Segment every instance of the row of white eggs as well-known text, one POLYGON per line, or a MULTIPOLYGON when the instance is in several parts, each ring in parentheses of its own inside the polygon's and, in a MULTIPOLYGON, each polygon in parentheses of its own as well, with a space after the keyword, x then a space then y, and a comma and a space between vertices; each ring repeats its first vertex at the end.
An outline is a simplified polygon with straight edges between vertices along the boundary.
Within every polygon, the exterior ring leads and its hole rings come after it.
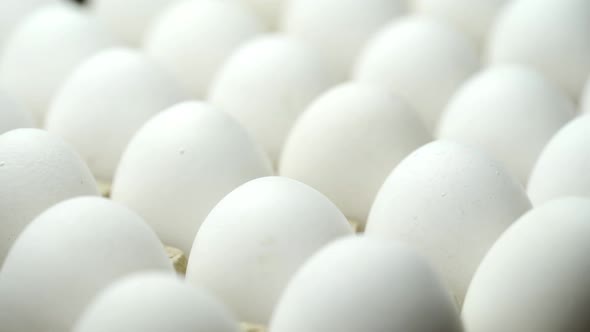
MULTIPOLYGON (((79 197, 63 201, 44 211, 25 228, 7 256, 0 274, 0 316, 4 331, 143 331, 149 327, 157 331, 237 331, 236 319, 268 323, 271 331, 355 331, 362 330, 463 331, 455 304, 446 287, 446 280, 437 275, 471 279, 471 260, 481 259, 479 250, 490 238, 480 230, 467 235, 445 238, 440 234, 473 230, 472 220, 459 220, 460 228, 440 218, 426 227, 418 222, 415 228, 392 225, 390 221, 371 216, 366 234, 355 238, 343 214, 320 193, 296 181, 279 177, 265 177, 248 182, 231 192, 213 209, 198 232, 189 261, 186 279, 191 286, 177 279, 156 235, 139 216, 119 204, 97 197, 79 197), (395 241, 402 233, 388 231, 395 226, 418 240, 412 246, 421 246, 431 262, 444 261, 453 271, 438 271, 412 249, 395 241), (429 246, 445 246, 443 254, 429 246), (429 235, 434 241, 421 243, 429 235)), ((468 331, 518 330, 553 331, 588 329, 586 316, 589 237, 590 200, 586 198, 561 198, 539 206, 526 213, 504 232, 487 253, 471 282, 462 310, 463 321, 468 331)), ((472 215, 481 211, 473 211, 479 200, 466 207, 472 215)), ((484 229, 497 227, 483 221, 477 225, 484 229)), ((457 208, 438 203, 438 210, 457 208)))
MULTIPOLYGON (((148 326, 161 330, 235 331, 231 310, 238 320, 270 324, 271 331, 394 330, 459 331, 461 323, 445 289, 448 285, 460 307, 467 331, 538 331, 587 330, 584 309, 588 268, 584 262, 587 212, 590 202, 584 199, 547 200, 570 195, 587 196, 590 191, 584 150, 590 128, 588 116, 576 118, 576 102, 589 71, 590 3, 580 0, 515 0, 500 18, 487 53, 493 62, 520 61, 532 66, 496 64, 479 71, 479 52, 460 32, 425 15, 395 19, 362 50, 364 41, 386 23, 405 12, 402 1, 293 1, 282 23, 268 15, 270 26, 281 25, 288 35, 259 35, 269 28, 247 9, 232 2, 200 0, 175 4, 157 19, 145 42, 145 55, 132 49, 105 49, 118 43, 86 13, 63 5, 36 11, 17 27, 0 51, 0 88, 8 92, 0 106, 2 131, 31 124, 32 118, 19 110, 11 97, 36 114, 36 121, 74 145, 75 151, 51 134, 36 130, 16 130, 0 136, 0 208, 2 261, 16 238, 0 274, 0 321, 8 331, 67 330, 76 323, 75 331, 146 330, 148 326), (101 289, 125 274, 148 269, 172 271, 158 239, 137 215, 114 203, 97 198, 66 198, 97 194, 95 181, 85 162, 99 182, 113 182, 112 197, 142 216, 163 242, 190 252, 187 280, 212 292, 229 310, 201 290, 193 290, 171 276, 138 275, 101 289), (366 236, 329 242, 352 233, 345 217, 367 224, 366 236), (479 146, 500 162, 473 148, 443 140, 424 145, 434 136, 479 146), (379 241, 379 237, 407 242, 429 262, 399 244, 379 241), (323 193, 287 178, 271 177, 274 162, 279 174, 300 180, 323 193), (527 194, 536 206, 495 241, 520 216, 531 208, 527 194), (351 75, 358 81, 328 88, 351 75), (210 103, 178 102, 206 96, 210 103), (400 98, 373 83, 395 90, 400 98), (317 53, 330 60, 328 68, 317 53)), ((502 1, 416 1, 416 8, 449 19, 485 48, 485 32, 502 1), (473 16, 459 15, 461 8, 472 8, 473 16)), ((129 43, 140 43, 150 17, 161 10, 164 2, 96 1, 95 11, 129 43), (127 5, 147 11, 142 15, 121 9, 127 5)), ((258 2, 261 9, 276 12, 279 2, 258 2)))

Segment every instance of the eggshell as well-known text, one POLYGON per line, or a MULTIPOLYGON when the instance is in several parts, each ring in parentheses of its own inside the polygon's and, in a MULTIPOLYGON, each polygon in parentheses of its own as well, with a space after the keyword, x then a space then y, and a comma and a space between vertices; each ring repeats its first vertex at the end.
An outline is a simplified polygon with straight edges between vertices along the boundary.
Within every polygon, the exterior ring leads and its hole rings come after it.
POLYGON ((254 10, 258 15, 266 24, 270 28, 276 28, 281 20, 286 6, 291 0, 241 0, 241 2, 245 4, 254 10))
POLYGON ((69 198, 82 195, 98 195, 95 181, 88 168, 74 150, 57 136, 38 129, 26 129, 22 128, 10 131, 0 135, 0 266, 10 247, 18 235, 29 222, 41 212, 56 203, 69 198))
POLYGON ((271 35, 257 38, 240 47, 227 61, 214 80, 209 98, 213 105, 233 116, 246 128, 265 149, 273 161, 276 161, 288 132, 298 115, 302 112, 312 99, 330 86, 331 80, 326 68, 318 55, 301 42, 284 36, 271 35))
POLYGON ((347 217, 357 221, 364 225, 371 205, 379 188, 393 168, 408 154, 431 139, 418 115, 401 100, 386 89, 360 83, 346 83, 330 89, 315 100, 300 117, 289 135, 282 154, 280 165, 280 174, 303 182, 322 192, 336 204, 347 217))
POLYGON ((542 151, 532 171, 527 190, 532 202, 537 205, 555 198, 566 196, 590 196, 590 175, 588 171, 590 167, 590 151, 587 150, 590 143, 590 115, 584 115, 570 122, 554 135, 542 151))
POLYGON ((29 14, 43 6, 59 2, 56 0, 2 0, 0 3, 0 53, 1 53, 3 44, 15 27, 29 14))
POLYGON ((73 330, 75 332, 105 332, 158 331, 195 332, 238 332, 238 325, 225 306, 203 289, 197 288, 187 284, 176 277, 168 274, 153 272, 145 272, 126 277, 113 283, 100 292, 82 314, 73 330))
POLYGON ((484 47, 487 41, 489 32, 496 17, 506 3, 510 2, 510 0, 412 0, 413 9, 417 12, 443 19, 471 37, 480 47, 484 47))
POLYGON ((282 30, 292 36, 300 38, 309 43, 325 57, 335 78, 345 80, 350 76, 352 67, 360 51, 369 38, 380 28, 389 21, 405 12, 406 5, 404 0, 326 0, 322 1, 312 0, 290 0, 282 24, 282 30))
POLYGON ((130 45, 137 46, 141 44, 144 38, 146 33, 160 14, 179 0, 90 0, 89 6, 95 16, 108 28, 110 32, 120 40, 130 45))
POLYGON ((47 129, 60 135, 72 144, 87 162, 90 168, 99 180, 107 182, 111 181, 114 172, 125 147, 135 132, 153 115, 165 108, 185 98, 184 92, 177 86, 176 82, 145 56, 134 50, 122 48, 114 48, 102 52, 84 62, 69 78, 53 101, 47 120, 47 129))
POLYGON ((588 35, 590 28, 590 1, 584 0, 522 0, 510 2, 496 21, 490 40, 488 56, 491 63, 506 62, 526 63, 534 66, 560 85, 574 98, 578 97, 590 72, 590 39, 588 35))
POLYGON ((571 331, 589 331, 590 327, 587 310, 590 299, 590 263, 588 259, 590 230, 590 199, 569 197, 556 200, 539 206, 523 216, 503 234, 490 250, 478 269, 469 288, 462 314, 467 331, 479 332, 494 331, 529 331, 548 332, 571 331))
POLYGON ((31 114, 27 111, 19 104, 14 100, 1 91, 0 92, 0 134, 4 133, 13 129, 23 128, 34 127, 34 120, 31 114))
POLYGON ((588 79, 586 82, 584 91, 580 99, 580 111, 584 113, 590 113, 590 75, 588 79))
POLYGON ((430 129, 434 129, 440 113, 450 97, 462 82, 478 69, 479 64, 478 55, 475 47, 467 37, 444 23, 428 17, 413 15, 393 22, 386 26, 371 39, 365 47, 357 62, 354 75, 357 80, 387 87, 404 98, 418 111, 426 125, 430 129))
POLYGON ((438 137, 476 145, 504 164, 523 184, 527 182, 530 172, 543 148, 552 136, 566 123, 574 117, 576 111, 573 101, 559 87, 534 70, 520 65, 496 65, 488 68, 472 77, 454 94, 441 117, 438 129, 438 137))
POLYGON ((211 209, 227 194, 240 185, 252 179, 272 174, 270 163, 262 151, 247 134, 231 117, 201 102, 186 102, 174 106, 158 114, 151 119, 138 131, 129 144, 123 156, 112 187, 112 199, 128 206, 141 215, 156 231, 164 243, 177 247, 185 252, 189 253, 197 231, 211 209))
POLYGON ((174 273, 161 243, 153 231, 133 212, 120 205, 99 197, 78 197, 58 203, 35 218, 20 235, 8 255, 0 273, 0 320, 5 331, 69 331, 76 319, 97 292, 117 278, 136 271, 155 269, 174 273))
POLYGON ((391 173, 381 188, 370 211, 366 232, 370 236, 392 239, 407 243, 429 259, 446 279, 458 303, 462 303, 465 293, 473 274, 484 255, 501 233, 515 220, 530 208, 530 203, 521 185, 499 164, 480 151, 454 142, 440 140, 428 144, 415 151, 403 160, 391 173))
POLYGON ((179 3, 168 10, 158 18, 146 41, 145 49, 148 54, 175 76, 194 97, 201 98, 205 96, 215 74, 221 67, 226 58, 242 43, 262 32, 264 28, 258 17, 247 7, 236 1, 206 0, 194 0, 179 3))
POLYGON ((90 56, 113 43, 110 37, 94 19, 86 13, 72 5, 61 4, 42 8, 28 16, 13 32, 6 41, 0 62, 0 88, 20 102, 34 114, 38 124, 42 123, 49 104, 53 96, 76 66, 90 56))
POLYGON ((448 293, 425 260, 406 247, 397 243, 361 237, 349 237, 328 244, 306 261, 291 280, 281 298, 272 318, 269 332, 282 332, 371 331, 461 332, 462 330, 457 311, 448 293))
POLYGON ((235 189, 218 203, 205 220, 196 236, 189 259, 187 274, 187 280, 192 283, 210 289, 227 305, 231 308, 241 321, 262 324, 268 323, 272 311, 282 291, 293 274, 304 261, 319 248, 335 238, 353 233, 345 217, 330 201, 318 192, 297 181, 280 177, 267 177, 253 180, 235 189))

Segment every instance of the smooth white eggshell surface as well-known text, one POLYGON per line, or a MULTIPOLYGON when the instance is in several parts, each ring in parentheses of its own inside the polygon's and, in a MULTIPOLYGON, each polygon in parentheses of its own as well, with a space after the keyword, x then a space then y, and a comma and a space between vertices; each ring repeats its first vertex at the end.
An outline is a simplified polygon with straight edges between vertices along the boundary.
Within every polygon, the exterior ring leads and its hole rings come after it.
POLYGON ((463 34, 442 22, 426 16, 412 15, 393 21, 376 34, 366 45, 359 58, 354 71, 354 76, 357 80, 383 86, 398 94, 419 112, 428 129, 434 129, 441 113, 448 100, 462 82, 479 68, 479 57, 473 43, 463 34))
POLYGON ((580 111, 586 113, 590 113, 590 75, 588 79, 586 82, 584 91, 579 101, 580 107, 580 111))
POLYGON ((281 35, 267 35, 253 40, 240 47, 227 61, 218 74, 211 89, 209 99, 214 106, 230 114, 244 126, 265 149, 273 161, 277 160, 285 139, 298 115, 303 111, 310 101, 331 85, 332 80, 319 55, 302 42, 281 35))
POLYGON ((521 185, 498 163, 479 150, 449 141, 440 140, 428 144, 416 150, 402 161, 391 173, 378 193, 369 215, 366 231, 367 235, 395 240, 407 243, 429 259, 447 281, 458 303, 462 303, 465 293, 473 274, 482 258, 498 237, 510 224, 530 208, 530 203, 521 185))
POLYGON ((34 120, 32 115, 19 104, 12 98, 11 98, 4 93, 0 91, 0 134, 1 134, 13 129, 34 127, 34 120))
POLYGON ((134 46, 137 46, 141 44, 147 32, 160 14, 179 0, 89 0, 89 6, 93 13, 109 30, 117 39, 134 46))
POLYGON ((185 99, 185 94, 175 81, 144 55, 134 50, 122 48, 113 48, 102 52, 92 57, 79 66, 66 82, 53 101, 47 120, 47 129, 62 136, 77 149, 98 179, 107 182, 111 180, 124 149, 135 132, 153 115, 171 105, 185 99))
POLYGON ((362 48, 370 37, 381 27, 406 11, 405 1, 401 0, 326 0, 322 1, 312 0, 290 0, 281 24, 283 31, 292 36, 300 38, 309 43, 325 57, 335 78, 341 80, 346 80, 350 75, 353 64, 362 48))
POLYGON ((489 61, 495 63, 499 62, 526 63, 534 66, 560 85, 573 97, 577 98, 581 92, 584 83, 590 73, 590 39, 588 35, 590 28, 590 1, 584 0, 521 0, 513 1, 502 11, 493 28, 488 48, 489 61))
POLYGON ((220 201, 207 217, 198 232, 189 259, 187 273, 187 280, 192 283, 210 289, 226 304, 231 308, 241 321, 262 324, 267 323, 279 297, 288 281, 300 265, 319 248, 334 239, 343 236, 352 234, 352 230, 343 214, 325 197, 315 190, 297 181, 280 177, 266 177, 251 181, 237 188, 220 201))
POLYGON ((32 221, 18 238, 8 255, 0 273, 0 319, 4 331, 68 331, 95 294, 114 280, 128 274, 143 270, 162 270, 174 274, 172 266, 159 239, 137 214, 120 205, 100 197, 78 197, 57 204, 45 211, 32 221))
POLYGON ((13 32, 6 41, 0 62, 0 88, 14 98, 34 114, 38 124, 43 123, 44 116, 54 95, 73 70, 84 60, 104 48, 113 44, 111 38, 95 19, 82 10, 71 5, 66 3, 42 8, 28 16, 13 32))
POLYGON ((280 160, 279 173, 306 183, 323 193, 335 203, 348 218, 364 223, 377 192, 387 176, 399 161, 415 149, 431 140, 430 135, 417 114, 399 98, 386 89, 359 83, 346 83, 330 89, 315 100, 298 119, 289 135, 280 160))
POLYGON ((456 308, 449 294, 425 260, 403 245, 393 242, 361 237, 349 237, 328 244, 306 261, 291 280, 274 312, 269 332, 321 332, 330 331, 353 332, 361 331, 374 332, 386 331, 445 332, 462 332, 461 324, 456 308))
POLYGON ((542 151, 531 173, 527 190, 532 202, 536 205, 557 198, 565 196, 590 196, 590 175, 588 171, 590 167, 590 152, 587 147, 590 142, 590 115, 583 115, 571 121, 554 135, 542 151))
POLYGON ((290 0, 240 0, 240 1, 254 10, 257 14, 266 24, 270 28, 276 28, 281 20, 284 14, 285 8, 290 0))
POLYGON ((497 16, 506 3, 508 3, 513 0, 412 0, 413 9, 417 12, 426 14, 443 19, 450 23, 471 37, 479 46, 484 47, 487 41, 489 32, 497 16))
POLYGON ((43 6, 56 3, 60 0, 2 0, 0 3, 0 54, 5 41, 16 26, 29 14, 43 6))
POLYGON ((38 129, 16 129, 0 135, 0 266, 13 242, 29 222, 40 213, 56 203, 72 197, 84 195, 97 195, 98 191, 93 177, 88 168, 75 151, 57 136, 38 129))
POLYGON ((587 255, 590 250, 590 200, 586 198, 569 197, 556 200, 537 207, 522 217, 500 237, 483 260, 474 277, 465 300, 462 315, 467 331, 479 332, 506 331, 528 331, 549 332, 572 331, 580 332, 590 330, 590 321, 587 310, 590 299, 590 262, 587 255))
POLYGON ((200 225, 215 205, 227 194, 240 185, 255 178, 272 175, 271 165, 267 157, 248 134, 228 115, 200 102, 186 102, 173 106, 150 119, 136 134, 130 142, 123 156, 112 187, 111 199, 125 204, 141 215, 156 231, 164 243, 181 249, 188 254, 200 225))
POLYGON ((153 58, 176 77, 194 97, 201 98, 205 96, 214 76, 229 55, 242 43, 262 32, 264 28, 256 14, 239 2, 227 0, 193 0, 178 3, 165 12, 160 16, 146 39, 145 48, 147 54, 153 58))
POLYGON ((484 150, 503 163, 523 184, 527 182, 530 172, 543 148, 551 136, 576 115, 576 105, 561 88, 531 68, 518 65, 497 65, 489 67, 471 78, 453 95, 441 117, 438 128, 438 137, 476 145, 484 150))
POLYGON ((238 332, 238 326, 231 314, 224 305, 206 291, 188 284, 172 275, 154 272, 144 272, 125 277, 111 284, 97 295, 78 320, 73 331, 78 332, 99 332, 164 331, 187 332, 238 332))

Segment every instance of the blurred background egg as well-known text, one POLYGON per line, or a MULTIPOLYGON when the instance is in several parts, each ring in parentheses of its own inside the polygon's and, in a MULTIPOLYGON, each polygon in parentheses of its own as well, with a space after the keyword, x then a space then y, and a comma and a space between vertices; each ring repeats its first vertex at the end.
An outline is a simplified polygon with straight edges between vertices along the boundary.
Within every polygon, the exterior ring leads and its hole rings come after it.
POLYGON ((53 101, 47 119, 47 129, 61 136, 74 146, 89 166, 99 181, 110 182, 124 149, 135 132, 154 114, 184 99, 186 95, 174 80, 143 54, 131 49, 121 48, 113 48, 99 53, 81 64, 68 79, 53 101))
POLYGON ((58 203, 35 218, 20 235, 8 255, 0 272, 0 319, 4 331, 14 332, 27 331, 68 331, 95 294, 114 280, 127 274, 144 270, 160 270, 174 273, 163 247, 156 235, 135 213, 120 205, 99 197, 78 197, 58 203))
POLYGON ((451 141, 438 140, 419 148, 399 163, 386 180, 378 193, 369 215, 366 231, 367 235, 404 242, 414 248, 431 261, 446 280, 460 306, 473 274, 482 258, 498 237, 511 223, 530 208, 530 203, 521 185, 499 164, 480 151, 451 141))
POLYGON ((490 29, 493 24, 495 19, 505 4, 514 0, 410 0, 413 8, 416 12, 425 14, 442 19, 451 24, 469 36, 479 47, 485 47, 490 29))
POLYGON ((145 49, 148 55, 154 59, 177 78, 194 97, 199 98, 205 97, 214 76, 228 56, 242 43, 262 32, 264 28, 263 24, 253 11, 236 0, 193 0, 180 2, 166 11, 159 17, 147 38, 145 45, 145 49))
POLYGON ((290 281, 273 314, 269 332, 323 332, 330 331, 353 332, 359 331, 374 332, 390 331, 439 332, 462 332, 461 323, 456 309, 448 292, 425 260, 403 245, 393 242, 361 237, 348 237, 328 244, 307 260, 290 281))
POLYGON ((16 26, 18 26, 25 17, 36 10, 46 5, 54 4, 63 0, 2 0, 0 3, 0 55, 1 55, 4 42, 16 26))
POLYGON ((325 197, 315 190, 297 181, 281 177, 267 177, 253 180, 237 188, 219 202, 204 221, 196 236, 189 259, 187 274, 187 280, 192 283, 209 289, 231 308, 240 320, 260 324, 266 324, 279 297, 291 276, 304 261, 323 245, 338 237, 352 234, 352 230, 343 214, 325 197))
POLYGON ((272 175, 270 162, 260 147, 256 145, 251 137, 228 115, 200 102, 185 102, 174 106, 158 114, 148 121, 133 137, 124 153, 112 187, 112 199, 128 206, 140 214, 155 230, 165 244, 179 248, 188 254, 200 225, 211 210, 224 196, 240 185, 255 178, 272 175))
POLYGON ((468 37, 441 21, 426 16, 412 15, 393 21, 376 34, 366 45, 357 62, 354 75, 357 80, 383 86, 404 98, 421 116, 426 126, 431 130, 435 128, 439 115, 450 97, 462 82, 479 68, 479 57, 475 46, 468 37))
POLYGON ((25 109, 12 98, 0 91, 0 134, 1 134, 13 129, 35 127, 35 122, 32 115, 25 109))
POLYGON ((239 0, 244 4, 248 6, 254 10, 257 14, 266 24, 269 28, 274 29, 277 27, 284 14, 285 8, 291 0, 239 0))
POLYGON ((590 75, 588 79, 586 82, 584 91, 580 98, 580 111, 584 113, 590 113, 590 75))
POLYGON ((496 65, 488 68, 470 78, 453 96, 442 115, 438 128, 438 138, 453 140, 478 146, 503 163, 523 184, 527 182, 530 172, 542 149, 556 131, 576 115, 575 103, 559 87, 529 67, 517 65, 496 65))
POLYGON ((590 321, 587 310, 590 302, 590 262, 587 257, 590 250, 590 199, 569 197, 552 201, 535 208, 516 221, 500 238, 490 250, 479 267, 469 288, 463 309, 462 315, 467 331, 476 332, 509 331, 536 331, 540 332, 583 331, 590 331, 590 321))
POLYGON ((488 47, 488 58, 491 63, 524 63, 529 64, 537 68, 557 83, 574 98, 578 97, 590 72, 590 1, 584 0, 519 0, 510 2, 501 13, 494 25, 488 47))
POLYGON ((98 191, 93 177, 88 168, 75 151, 57 136, 38 129, 16 129, 0 135, 0 267, 13 242, 29 222, 40 213, 56 203, 72 197, 84 195, 97 195, 98 191))
POLYGON ((113 283, 100 292, 92 301, 78 320, 72 332, 128 332, 151 331, 196 332, 238 332, 238 325, 225 306, 203 289, 197 288, 187 284, 173 275, 155 272, 144 272, 125 277, 113 283))
POLYGON ((42 8, 28 16, 21 24, 17 26, 4 44, 4 49, 0 58, 0 88, 34 114, 37 124, 42 124, 46 113, 53 96, 76 66, 84 60, 104 48, 113 44, 112 39, 94 18, 72 4, 64 3, 42 8))
POLYGON ((160 14, 179 0, 89 0, 89 6, 91 11, 108 30, 117 39, 132 46, 139 46, 145 37, 145 35, 155 20, 160 14))
POLYGON ((348 218, 364 224, 375 195, 389 173, 403 158, 415 149, 431 140, 430 135, 416 113, 399 98, 386 89, 360 83, 346 83, 330 89, 314 100, 297 121, 289 135, 280 160, 279 169, 280 175, 290 177, 306 183, 324 194, 334 202, 348 218))
POLYGON ((267 35, 255 39, 240 47, 227 61, 214 80, 209 97, 210 102, 219 109, 230 114, 240 122, 266 150, 273 162, 277 161, 287 135, 297 117, 313 99, 330 86, 332 82, 328 70, 318 54, 298 40, 280 35, 267 35))
POLYGON ((590 197, 590 152, 588 148, 590 141, 590 115, 583 115, 573 120, 556 133, 546 145, 532 170, 528 186, 528 194, 535 205, 557 198, 565 196, 583 196, 590 197))
POLYGON ((332 71, 333 77, 338 80, 345 80, 349 78, 353 64, 362 48, 370 37, 380 28, 388 22, 404 13, 406 9, 405 0, 289 0, 282 22, 282 31, 291 36, 303 39, 316 49, 324 57, 332 71))

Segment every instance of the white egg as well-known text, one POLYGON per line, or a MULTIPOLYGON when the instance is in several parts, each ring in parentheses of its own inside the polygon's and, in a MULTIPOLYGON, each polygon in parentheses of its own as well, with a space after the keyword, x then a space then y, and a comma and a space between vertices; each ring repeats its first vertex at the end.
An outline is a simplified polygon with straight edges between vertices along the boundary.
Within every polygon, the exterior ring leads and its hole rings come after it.
POLYGON ((366 232, 370 236, 392 239, 407 243, 429 259, 446 279, 459 304, 461 304, 470 281, 481 259, 502 232, 515 220, 530 208, 530 203, 521 185, 498 163, 479 150, 467 147, 455 142, 440 140, 423 146, 404 159, 391 173, 378 193, 369 215, 366 232))
POLYGON ((135 213, 120 205, 99 197, 78 197, 57 204, 42 213, 30 223, 17 239, 7 257, 0 273, 0 320, 7 331, 68 331, 95 294, 117 278, 138 271, 155 269, 174 273, 163 247, 156 235, 135 213))
POLYGON ((187 284, 173 275, 155 272, 142 272, 123 278, 111 284, 98 294, 80 317, 75 325, 73 332, 123 332, 156 331, 192 332, 238 332, 238 326, 231 314, 222 303, 212 296, 205 290, 187 284))
POLYGON ((227 194, 240 185, 255 178, 271 175, 272 171, 268 158, 243 129, 229 116, 205 104, 198 102, 186 102, 174 106, 156 115, 139 130, 130 142, 123 156, 112 187, 112 199, 125 204, 141 215, 156 231, 164 243, 181 249, 188 254, 200 225, 215 205, 227 194))
POLYGON ((192 95, 199 98, 204 97, 207 93, 213 78, 226 59, 240 44, 262 32, 264 28, 258 17, 246 7, 236 1, 208 0, 193 0, 180 3, 172 7, 159 17, 146 40, 145 47, 147 54, 153 58, 177 78, 192 95))
POLYGON ((441 113, 448 100, 461 83, 477 70, 479 65, 478 55, 475 47, 466 36, 441 22, 426 16, 410 16, 394 21, 378 32, 374 38, 370 40, 361 54, 356 65, 354 77, 360 81, 381 85, 390 89, 404 98, 418 111, 426 125, 430 129, 434 129, 441 113))
POLYGON ((112 44, 111 38, 94 19, 82 10, 70 5, 55 5, 42 8, 28 16, 13 32, 5 42, 2 57, 0 57, 0 88, 20 102, 34 114, 38 124, 42 124, 50 102, 54 95, 74 68, 84 60, 100 50, 112 44))
POLYGON ((496 17, 506 3, 513 0, 413 0, 413 6, 415 11, 443 19, 450 23, 471 37, 480 47, 485 47, 489 32, 496 17))
POLYGON ((257 12, 259 17, 261 17, 269 28, 274 28, 278 26, 281 19, 284 14, 284 10, 287 5, 291 0, 239 0, 257 12))
POLYGON ((89 0, 89 6, 93 13, 109 30, 112 34, 122 41, 133 46, 141 45, 146 33, 159 15, 169 7, 179 1, 174 0, 89 0))
POLYGON ((270 325, 269 332, 324 332, 329 331, 352 332, 412 331, 417 332, 461 332, 462 330, 457 311, 447 291, 426 261, 405 246, 394 242, 384 241, 362 237, 349 237, 328 244, 307 260, 290 281, 275 310, 270 325))
POLYGON ((511 2, 502 12, 495 23, 488 47, 488 57, 491 62, 509 62, 526 63, 534 66, 563 87, 572 97, 577 98, 582 90, 584 82, 590 73, 590 39, 588 35, 590 28, 590 1, 584 0, 520 0, 511 2))
POLYGON ((84 195, 97 195, 98 191, 93 177, 88 168, 75 151, 58 137, 54 135, 38 129, 16 129, 0 135, 0 266, 9 249, 16 238, 28 223, 41 212, 58 202, 72 197, 84 195))
POLYGON ((47 129, 60 135, 72 144, 83 157, 97 178, 101 181, 107 182, 111 180, 122 153, 135 131, 154 114, 175 103, 184 99, 185 94, 170 77, 144 55, 131 49, 113 48, 99 53, 81 64, 68 79, 53 101, 47 119, 47 129))
POLYGON ((246 128, 265 149, 273 161, 277 160, 287 134, 298 115, 303 111, 310 101, 328 87, 332 82, 326 68, 318 55, 301 42, 284 36, 273 35, 257 38, 239 48, 228 60, 218 74, 211 89, 210 100, 214 106, 232 115, 246 128))
POLYGON ((0 3, 0 54, 1 54, 3 45, 5 41, 10 35, 10 34, 27 15, 44 6, 54 4, 62 0, 2 0, 0 3))
POLYGON ((559 87, 534 70, 521 65, 498 65, 489 67, 471 78, 453 95, 441 117, 438 128, 438 137, 476 145, 504 164, 523 184, 527 182, 530 172, 543 148, 555 132, 575 116, 576 108, 573 101, 559 87))
POLYGON ((219 202, 205 220, 196 236, 189 259, 187 274, 187 280, 194 284, 203 286, 211 290, 234 311, 240 320, 253 323, 266 324, 279 297, 291 276, 306 259, 322 246, 335 238, 352 234, 352 230, 345 217, 327 198, 313 189, 297 181, 280 177, 267 177, 250 181, 234 190, 219 202))
POLYGON ((580 98, 579 105, 580 103, 580 111, 584 113, 590 114, 590 75, 588 79, 586 82, 585 87, 583 93, 580 98))
POLYGON ((323 193, 335 203, 348 218, 364 224, 377 192, 387 176, 399 161, 415 149, 431 140, 430 135, 415 112, 387 89, 359 83, 347 83, 330 89, 315 100, 300 117, 289 135, 280 160, 279 173, 306 183, 323 193))
POLYGON ((0 92, 0 134, 1 134, 14 129, 35 127, 33 116, 12 98, 11 98, 1 91, 0 92))
POLYGON ((350 76, 352 67, 360 51, 367 41, 376 31, 394 18, 404 13, 406 9, 405 0, 290 0, 282 23, 282 29, 291 36, 300 38, 309 43, 325 57, 335 79, 345 80, 350 76))
POLYGON ((587 257, 590 250, 590 199, 569 197, 550 202, 537 207, 522 217, 502 235, 490 250, 478 269, 469 288, 463 309, 462 315, 467 331, 476 332, 509 331, 534 331, 539 332, 586 331, 590 330, 590 322, 587 311, 590 300, 590 262, 587 257))
POLYGON ((590 197, 590 175, 588 171, 590 167, 590 152, 587 147, 590 142, 590 115, 584 115, 573 120, 556 133, 547 144, 540 155, 531 173, 528 185, 528 194, 535 205, 560 197, 573 195, 590 197))

